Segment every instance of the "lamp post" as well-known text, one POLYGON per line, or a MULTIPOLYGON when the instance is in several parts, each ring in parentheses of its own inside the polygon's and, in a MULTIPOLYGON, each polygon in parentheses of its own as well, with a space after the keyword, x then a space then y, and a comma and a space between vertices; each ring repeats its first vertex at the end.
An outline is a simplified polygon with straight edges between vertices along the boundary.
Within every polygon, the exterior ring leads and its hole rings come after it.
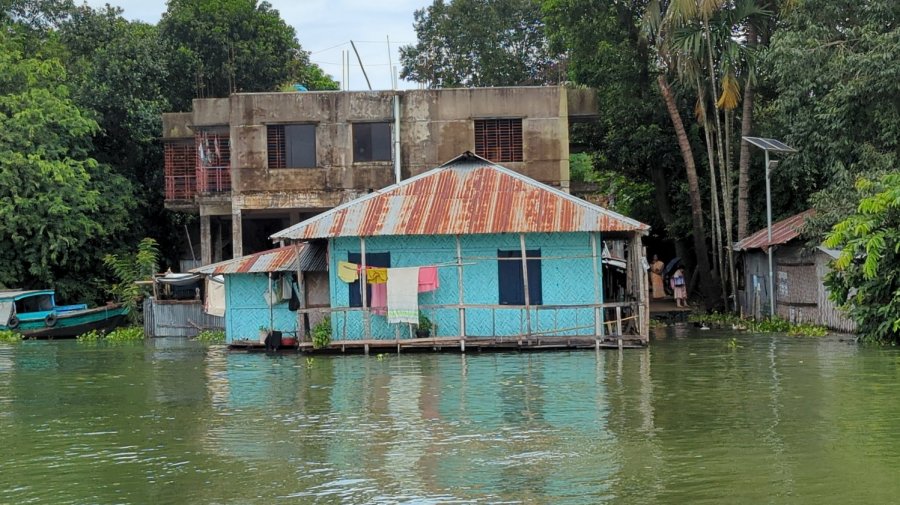
POLYGON ((765 156, 765 180, 767 212, 767 240, 769 289, 770 317, 775 318, 776 300, 774 285, 773 249, 772 238, 772 216, 771 193, 770 177, 771 171, 777 167, 778 161, 770 161, 769 151, 776 153, 791 153, 796 152, 796 150, 777 140, 764 138, 752 137, 743 137, 744 140, 751 144, 764 150, 765 156))

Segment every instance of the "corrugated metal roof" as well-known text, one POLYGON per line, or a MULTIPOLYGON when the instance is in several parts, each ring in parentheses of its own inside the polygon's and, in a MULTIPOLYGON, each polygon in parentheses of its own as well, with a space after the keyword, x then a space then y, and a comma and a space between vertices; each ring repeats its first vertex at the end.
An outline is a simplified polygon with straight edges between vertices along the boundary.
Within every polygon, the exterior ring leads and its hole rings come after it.
MULTIPOLYGON (((772 224, 772 245, 782 245, 798 237, 801 229, 807 218, 813 215, 815 211, 811 209, 772 224)), ((768 226, 758 231, 734 244, 734 250, 738 251, 754 249, 767 249, 769 243, 768 238, 768 226)))
POLYGON ((394 235, 423 235, 611 231, 647 231, 648 225, 592 204, 467 152, 442 166, 355 200, 274 234, 273 239, 305 240, 319 238, 394 235))
POLYGON ((326 253, 325 248, 315 244, 305 243, 277 248, 193 269, 190 272, 211 275, 246 273, 259 273, 293 271, 298 269, 298 256, 299 254, 300 270, 305 271, 325 271, 327 267, 326 253))

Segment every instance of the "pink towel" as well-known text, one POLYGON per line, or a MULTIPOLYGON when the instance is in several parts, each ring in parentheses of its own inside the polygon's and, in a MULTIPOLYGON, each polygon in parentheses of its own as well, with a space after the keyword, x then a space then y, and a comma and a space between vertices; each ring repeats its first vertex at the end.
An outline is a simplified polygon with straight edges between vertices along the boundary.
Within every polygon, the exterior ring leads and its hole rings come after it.
POLYGON ((437 266, 428 266, 426 267, 420 267, 418 275, 418 292, 421 293, 433 291, 439 288, 439 279, 437 266))
POLYGON ((371 284, 371 299, 369 303, 372 313, 384 316, 387 312, 387 283, 381 283, 377 284, 371 284))

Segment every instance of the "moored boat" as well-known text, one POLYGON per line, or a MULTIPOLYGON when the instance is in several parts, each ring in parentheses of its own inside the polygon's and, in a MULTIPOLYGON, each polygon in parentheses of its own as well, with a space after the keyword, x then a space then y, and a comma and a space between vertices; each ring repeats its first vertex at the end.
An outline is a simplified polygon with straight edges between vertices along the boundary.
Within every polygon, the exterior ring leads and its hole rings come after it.
POLYGON ((91 308, 85 304, 65 305, 56 305, 54 290, 0 290, 0 330, 12 330, 22 334, 26 338, 73 338, 91 330, 108 331, 122 323, 128 312, 128 308, 115 304, 91 308))

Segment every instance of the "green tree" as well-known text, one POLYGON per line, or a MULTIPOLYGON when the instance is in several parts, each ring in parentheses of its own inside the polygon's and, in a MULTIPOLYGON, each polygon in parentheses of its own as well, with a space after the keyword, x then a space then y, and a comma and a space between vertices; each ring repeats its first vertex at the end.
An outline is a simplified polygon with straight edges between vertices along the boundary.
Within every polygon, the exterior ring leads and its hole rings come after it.
POLYGON ((91 280, 109 242, 127 227, 127 214, 132 209, 131 184, 89 156, 92 136, 99 127, 70 99, 63 67, 59 60, 24 58, 17 42, 2 34, 0 40, 0 93, 0 284, 21 287, 56 287, 63 297, 92 294, 91 280))
POLYGON ((834 301, 844 304, 857 324, 857 331, 867 340, 900 343, 900 174, 895 170, 876 179, 859 178, 856 187, 859 203, 855 213, 836 224, 824 243, 830 248, 841 248, 841 254, 833 263, 833 270, 825 280, 834 301))
POLYGON ((454 0, 446 4, 443 0, 435 0, 430 6, 414 11, 414 25, 417 35, 417 44, 400 47, 401 77, 424 84, 432 88, 468 86, 476 87, 550 84, 561 81, 560 58, 549 49, 539 0, 454 0))
POLYGON ((275 91, 282 85, 297 82, 313 90, 325 83, 331 89, 333 84, 321 79, 321 75, 309 70, 308 53, 302 50, 293 28, 284 21, 268 2, 252 0, 170 0, 159 25, 164 40, 168 46, 170 83, 168 97, 176 110, 189 110, 192 98, 225 97, 234 92, 275 91), (313 79, 304 83, 304 77, 313 79))
POLYGON ((639 30, 640 10, 632 3, 595 2, 580 0, 545 0, 544 13, 548 34, 556 50, 567 54, 569 80, 595 89, 600 118, 588 123, 573 126, 572 139, 590 150, 597 171, 620 174, 641 186, 652 182, 652 198, 629 206, 633 216, 651 224, 653 237, 674 240, 677 255, 693 266, 690 242, 691 230, 689 215, 679 210, 688 206, 682 186, 684 180, 674 130, 664 109, 660 107, 661 99, 654 78, 655 69, 650 50, 639 30))
POLYGON ((874 0, 863 2, 848 0, 809 1, 802 0, 784 15, 782 28, 773 36, 770 49, 765 56, 765 73, 770 76, 774 101, 764 112, 768 130, 775 132, 799 152, 783 160, 774 175, 773 200, 779 213, 794 213, 808 208, 808 195, 820 192, 814 199, 818 211, 814 229, 821 234, 856 208, 858 199, 853 187, 856 177, 871 172, 897 170, 900 133, 900 81, 898 74, 900 55, 900 3, 893 0, 874 0))
POLYGON ((141 300, 150 294, 149 289, 138 284, 138 281, 150 280, 159 270, 159 252, 157 242, 151 238, 144 238, 139 243, 136 251, 123 254, 108 254, 103 259, 104 265, 111 270, 118 282, 112 285, 110 291, 125 307, 129 308, 129 316, 133 322, 140 322, 139 308, 141 300))

